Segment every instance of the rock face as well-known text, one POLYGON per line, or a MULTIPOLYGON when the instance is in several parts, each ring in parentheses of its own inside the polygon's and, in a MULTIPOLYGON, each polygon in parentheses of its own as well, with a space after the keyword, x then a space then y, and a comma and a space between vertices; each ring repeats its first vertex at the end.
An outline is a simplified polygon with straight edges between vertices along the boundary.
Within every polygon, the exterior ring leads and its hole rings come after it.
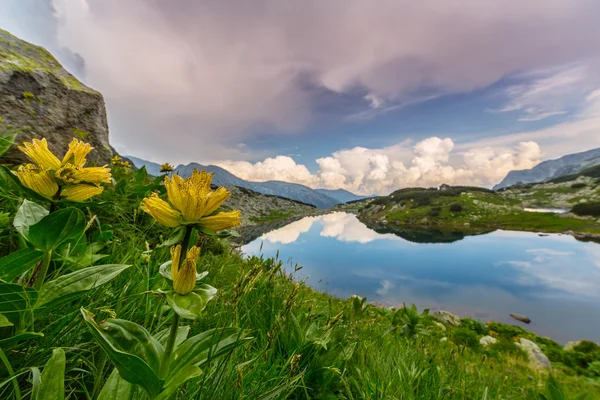
POLYGON ((537 344, 525 338, 521 338, 517 345, 527 353, 530 365, 536 369, 545 368, 550 368, 551 364, 548 358, 541 350, 537 344))
POLYGON ((454 326, 458 326, 462 323, 461 322, 459 317, 447 311, 442 310, 434 312, 433 317, 444 323, 454 326))
MULTIPOLYGON (((85 86, 63 68, 49 52, 42 48, 23 41, 0 29, 0 132, 14 129, 18 131, 17 144, 36 138, 47 138, 50 149, 58 154, 64 154, 71 139, 78 138, 91 144, 95 149, 88 157, 89 165, 97 164, 102 165, 109 163, 112 153, 109 143, 109 137, 104 100, 101 94, 85 86)), ((2 163, 17 164, 25 161, 25 156, 14 147, 2 157, 2 163)))

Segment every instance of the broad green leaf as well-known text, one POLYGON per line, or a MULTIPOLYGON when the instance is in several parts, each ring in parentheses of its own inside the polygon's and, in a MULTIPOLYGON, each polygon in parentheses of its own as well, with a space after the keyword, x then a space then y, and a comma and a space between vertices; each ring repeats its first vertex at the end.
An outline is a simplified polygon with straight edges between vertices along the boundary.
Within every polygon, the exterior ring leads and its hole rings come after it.
POLYGON ((217 291, 214 287, 205 284, 201 284, 191 292, 185 295, 180 295, 172 291, 165 292, 166 297, 169 304, 177 314, 184 318, 191 319, 193 320, 198 318, 210 300, 216 295, 217 291))
POLYGON ((24 311, 31 308, 31 306, 37 300, 38 294, 36 290, 32 288, 25 288, 20 285, 4 283, 0 283, 0 313, 1 313, 10 318, 10 314, 24 311))
POLYGON ((216 359, 224 355, 229 353, 242 344, 251 339, 244 336, 243 331, 237 328, 225 328, 221 329, 212 329, 190 338, 185 341, 174 351, 167 380, 168 382, 173 381, 189 366, 195 366, 200 367, 205 363, 216 359))
POLYGON ((82 211, 78 209, 70 207, 55 212, 45 217, 36 224, 30 227, 27 239, 37 248, 43 250, 51 250, 66 242, 71 242, 76 243, 79 238, 83 235, 86 223, 86 218, 82 211))
POLYGON ((59 277, 51 281, 47 282, 41 287, 35 307, 38 308, 57 299, 61 300, 66 299, 68 295, 93 289, 102 285, 108 282, 120 274, 121 272, 130 267, 130 265, 111 264, 107 265, 102 265, 85 268, 59 277))
POLYGON ((14 324, 7 319, 7 317, 2 314, 0 314, 0 327, 5 327, 14 326, 14 324))
POLYGON ((8 338, 0 340, 0 347, 3 348, 9 347, 19 342, 27 340, 36 340, 44 337, 43 333, 37 332, 24 332, 8 338))
POLYGON ((92 334, 99 344, 107 354, 118 370, 121 377, 132 384, 140 385, 154 399, 162 390, 164 382, 157 373, 165 349, 142 327, 129 321, 110 319, 98 324, 94 321, 91 313, 82 308, 81 312, 92 334))
POLYGON ((9 150, 9 149, 14 143, 18 133, 17 131, 6 131, 1 134, 0 135, 0 156, 1 156, 9 150))
POLYGON ((134 390, 135 389, 133 385, 122 378, 121 377, 118 371, 115 367, 107 380, 98 396, 97 400, 129 400, 133 398, 134 390))
POLYGON ((179 227, 175 229, 168 239, 158 246, 158 248, 166 247, 170 247, 175 245, 181 242, 184 238, 186 231, 186 227, 182 226, 179 226, 179 227))
POLYGON ((43 255, 43 251, 27 248, 23 248, 4 257, 0 258, 0 279, 10 282, 20 275, 25 272, 42 259, 43 255))
POLYGON ((31 377, 32 383, 32 387, 31 400, 37 400, 38 398, 41 385, 41 374, 39 368, 35 367, 31 368, 32 379, 31 377))
POLYGON ((38 400, 64 400, 64 375, 66 362, 64 350, 61 348, 55 348, 50 359, 46 364, 41 375, 41 383, 38 400))
MULTIPOLYGON (((179 326, 178 329, 177 334, 175 339, 174 348, 177 348, 182 342, 186 340, 190 330, 190 326, 179 326)), ((164 329, 153 335, 156 340, 164 346, 166 346, 170 332, 171 327, 164 329)))
POLYGON ((30 227, 36 224, 49 214, 49 211, 40 205, 31 201, 24 199, 15 216, 13 224, 17 231, 24 237, 28 239, 30 227))

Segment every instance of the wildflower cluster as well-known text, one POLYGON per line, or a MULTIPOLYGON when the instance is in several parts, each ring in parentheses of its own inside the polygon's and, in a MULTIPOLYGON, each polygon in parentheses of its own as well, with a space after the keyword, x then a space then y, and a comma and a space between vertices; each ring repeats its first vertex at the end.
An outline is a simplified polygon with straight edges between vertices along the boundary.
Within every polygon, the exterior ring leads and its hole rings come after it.
POLYGON ((98 167, 85 167, 87 154, 94 148, 87 144, 74 138, 69 145, 68 149, 61 162, 48 148, 47 140, 44 138, 40 140, 34 139, 18 147, 33 163, 20 166, 15 174, 24 186, 51 200, 57 200, 64 199, 78 202, 85 201, 96 195, 100 194, 104 189, 101 183, 111 183, 110 169, 106 166, 98 167))

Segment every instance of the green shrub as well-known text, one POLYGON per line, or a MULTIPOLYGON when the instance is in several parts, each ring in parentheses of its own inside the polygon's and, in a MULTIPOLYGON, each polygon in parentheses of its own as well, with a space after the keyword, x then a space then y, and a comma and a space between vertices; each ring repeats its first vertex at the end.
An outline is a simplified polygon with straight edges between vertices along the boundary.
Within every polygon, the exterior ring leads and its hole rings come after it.
POLYGON ((600 346, 593 342, 592 341, 582 340, 579 344, 574 347, 574 351, 576 351, 587 354, 600 352, 600 346))
POLYGON ((471 330, 482 336, 490 334, 489 333, 489 327, 485 324, 477 320, 472 319, 468 318, 463 318, 465 319, 461 319, 461 327, 463 327, 471 330))
POLYGON ((571 187, 573 189, 578 189, 583 188, 587 186, 585 183, 574 183, 576 184, 572 184, 571 187))
POLYGON ((453 212, 461 212, 463 209, 462 205, 457 203, 450 205, 450 211, 453 212))
POLYGON ((429 211, 429 215, 432 217, 435 217, 439 216, 441 212, 441 208, 439 207, 434 207, 429 211))
POLYGON ((596 217, 600 216, 600 202, 586 202, 588 203, 583 203, 575 205, 572 209, 572 212, 578 215, 583 216, 592 216, 596 217))
POLYGON ((510 340, 519 336, 525 336, 529 332, 522 328, 517 326, 504 324, 497 322, 490 322, 488 326, 493 331, 497 333, 499 337, 505 338, 510 340))
POLYGON ((473 330, 466 328, 459 327, 455 329, 452 333, 452 339, 455 344, 465 346, 474 349, 478 348, 480 346, 479 341, 478 335, 473 330))
POLYGON ((595 361, 591 363, 590 363, 588 367, 588 372, 589 372, 591 376, 595 376, 600 377, 600 361, 595 361))

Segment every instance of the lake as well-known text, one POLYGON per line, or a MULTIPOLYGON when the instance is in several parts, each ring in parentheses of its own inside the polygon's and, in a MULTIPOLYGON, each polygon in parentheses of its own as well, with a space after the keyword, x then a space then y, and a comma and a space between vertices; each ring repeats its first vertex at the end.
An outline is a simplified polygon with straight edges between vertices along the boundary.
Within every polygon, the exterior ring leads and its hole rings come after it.
POLYGON ((273 257, 278 253, 280 259, 285 260, 288 270, 293 270, 296 263, 304 267, 295 274, 299 278, 308 277, 308 284, 315 288, 343 298, 356 294, 386 306, 400 306, 403 302, 432 310, 444 309, 463 317, 470 317, 485 321, 491 320, 518 325, 560 342, 583 339, 600 341, 600 244, 579 242, 571 236, 554 234, 541 236, 531 232, 497 231, 483 235, 460 237, 440 243, 426 243, 436 240, 437 235, 421 231, 414 235, 408 234, 377 233, 360 222, 353 214, 337 212, 326 215, 307 217, 265 234, 242 248, 243 253, 273 257), (532 323, 527 326, 510 318, 508 313, 518 313, 531 317, 532 323))

